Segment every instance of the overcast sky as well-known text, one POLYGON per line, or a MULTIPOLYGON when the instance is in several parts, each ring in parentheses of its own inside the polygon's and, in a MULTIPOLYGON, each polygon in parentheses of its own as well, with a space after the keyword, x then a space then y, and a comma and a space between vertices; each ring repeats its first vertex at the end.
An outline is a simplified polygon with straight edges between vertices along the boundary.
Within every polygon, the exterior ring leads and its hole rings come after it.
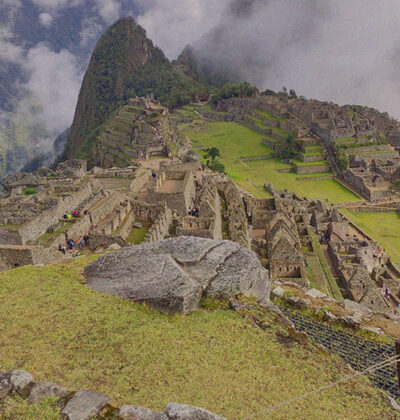
MULTIPOLYGON (((369 105, 390 113, 396 117, 400 118, 400 0, 255 0, 254 12, 240 19, 227 12, 230 0, 91 0, 93 4, 91 17, 85 20, 79 35, 82 48, 97 39, 105 26, 120 18, 128 3, 133 3, 142 8, 137 20, 147 31, 149 36, 171 59, 176 58, 186 44, 194 44, 221 22, 221 42, 215 45, 205 42, 208 51, 235 68, 242 78, 256 84, 262 89, 269 88, 277 90, 284 86, 295 89, 297 93, 310 97, 337 102, 369 105)), ((0 28, 0 60, 20 64, 29 75, 24 87, 30 90, 43 106, 43 115, 49 128, 54 131, 60 131, 71 124, 85 65, 68 49, 55 51, 42 41, 28 50, 13 43, 12 15, 8 25, 0 28)), ((50 28, 56 15, 72 6, 80 5, 86 0, 32 0, 39 8, 39 23, 45 27, 50 28)), ((8 4, 8 13, 24 6, 24 0, 0 0, 0 7, 8 4)))

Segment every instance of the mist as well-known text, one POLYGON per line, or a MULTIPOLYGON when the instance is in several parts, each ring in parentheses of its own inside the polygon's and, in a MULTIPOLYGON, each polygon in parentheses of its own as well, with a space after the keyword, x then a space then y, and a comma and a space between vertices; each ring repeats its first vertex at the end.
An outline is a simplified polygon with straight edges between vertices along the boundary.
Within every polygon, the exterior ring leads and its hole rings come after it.
POLYGON ((191 2, 169 0, 162 14, 151 9, 141 20, 155 42, 173 58, 178 54, 184 44, 190 43, 196 47, 199 59, 203 61, 234 79, 245 80, 255 84, 261 89, 279 90, 284 86, 295 89, 297 93, 308 97, 345 104, 349 103, 371 106, 400 118, 400 31, 397 26, 400 19, 400 3, 396 0, 354 0, 350 2, 330 0, 244 0, 219 3, 215 14, 210 13, 206 1, 191 2), (162 25, 177 20, 178 33, 184 34, 184 40, 175 36, 175 25, 162 25), (220 14, 219 21, 210 32, 209 25, 220 14), (193 12, 201 4, 201 12, 193 12), (204 33, 199 37, 202 27, 204 33))
POLYGON ((54 30, 54 22, 61 13, 68 13, 69 8, 83 7, 83 0, 2 0, 0 11, 7 11, 7 24, 0 29, 0 61, 19 65, 25 77, 15 83, 15 91, 22 89, 42 106, 41 116, 52 136, 62 131, 71 124, 80 86, 89 58, 89 53, 104 30, 120 17, 130 13, 147 31, 148 35, 171 59, 175 59, 187 44, 194 45, 200 61, 236 80, 245 80, 258 86, 260 90, 269 89, 278 90, 285 86, 296 91, 298 95, 335 102, 368 105, 400 118, 400 31, 397 26, 400 19, 400 1, 354 0, 350 2, 329 0, 90 0, 89 12, 82 20, 78 43, 73 47, 87 52, 79 56, 68 44, 57 50, 44 41, 26 48, 24 43, 16 42, 13 24, 15 15, 28 3, 34 4, 38 11, 38 23, 47 30, 54 30))

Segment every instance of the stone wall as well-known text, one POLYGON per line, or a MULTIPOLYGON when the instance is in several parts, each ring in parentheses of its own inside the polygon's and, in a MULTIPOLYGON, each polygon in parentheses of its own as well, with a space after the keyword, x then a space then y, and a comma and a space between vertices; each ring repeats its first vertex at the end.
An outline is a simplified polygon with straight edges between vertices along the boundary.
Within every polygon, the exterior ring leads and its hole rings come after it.
POLYGON ((32 265, 42 263, 43 257, 43 249, 39 247, 32 247, 4 245, 5 246, 0 246, 0 271, 8 270, 27 265, 32 265))
POLYGON ((297 174, 307 174, 318 173, 329 172, 330 169, 328 164, 315 165, 305 166, 295 165, 297 164, 293 163, 293 166, 297 174))
POLYGON ((169 233, 169 228, 172 223, 172 212, 169 208, 165 207, 163 212, 159 214, 157 218, 154 222, 151 228, 147 233, 145 237, 144 242, 156 242, 165 238, 169 233))
POLYGON ((49 227, 56 224, 66 211, 71 211, 79 206, 80 203, 92 194, 92 186, 88 183, 86 183, 77 191, 73 194, 69 195, 69 194, 62 196, 57 199, 57 204, 53 207, 38 214, 40 215, 25 225, 19 230, 24 244, 30 241, 34 241, 46 232, 49 227))

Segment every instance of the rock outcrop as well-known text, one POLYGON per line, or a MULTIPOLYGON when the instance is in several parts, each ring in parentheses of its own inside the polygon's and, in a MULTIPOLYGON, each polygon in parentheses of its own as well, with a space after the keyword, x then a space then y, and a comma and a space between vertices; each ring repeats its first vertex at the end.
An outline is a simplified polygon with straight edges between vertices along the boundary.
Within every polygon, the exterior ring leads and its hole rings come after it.
POLYGON ((192 237, 179 237, 153 243, 130 247, 118 252, 105 255, 85 268, 84 275, 87 280, 87 285, 95 290, 135 301, 144 302, 161 311, 189 313, 198 307, 201 296, 220 297, 232 297, 242 294, 268 300, 270 292, 270 283, 267 270, 263 268, 258 258, 254 252, 241 247, 236 243, 229 241, 216 241, 208 239, 192 237))

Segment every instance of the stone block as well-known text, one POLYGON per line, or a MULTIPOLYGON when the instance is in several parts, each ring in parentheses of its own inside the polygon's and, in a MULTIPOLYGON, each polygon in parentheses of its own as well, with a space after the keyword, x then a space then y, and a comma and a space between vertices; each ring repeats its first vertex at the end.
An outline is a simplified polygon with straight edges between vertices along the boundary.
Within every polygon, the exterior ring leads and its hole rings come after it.
POLYGON ((71 391, 66 388, 60 386, 49 382, 37 382, 32 388, 29 395, 28 401, 31 403, 36 403, 48 397, 55 397, 60 398, 64 397, 70 393, 71 391))
POLYGON ((198 407, 194 407, 184 404, 171 403, 166 406, 165 413, 170 420, 226 420, 224 418, 204 409, 198 407))
POLYGON ((13 391, 22 396, 26 393, 27 389, 33 384, 34 380, 32 375, 27 372, 23 370, 14 370, 9 373, 9 378, 12 385, 13 391))
POLYGON ((278 286, 279 287, 277 287, 272 290, 272 294, 275 295, 275 296, 280 298, 284 296, 285 294, 285 290, 282 288, 278 286))
POLYGON ((119 417, 124 420, 168 420, 168 417, 163 413, 161 413, 148 409, 133 405, 125 405, 119 409, 119 417))
POLYGON ((324 293, 314 288, 309 290, 306 293, 306 295, 312 298, 324 298, 328 296, 324 293))
POLYGON ((68 420, 87 420, 92 418, 98 416, 105 407, 106 407, 110 400, 108 396, 101 394, 85 390, 80 390, 74 395, 61 412, 63 419, 68 420))

